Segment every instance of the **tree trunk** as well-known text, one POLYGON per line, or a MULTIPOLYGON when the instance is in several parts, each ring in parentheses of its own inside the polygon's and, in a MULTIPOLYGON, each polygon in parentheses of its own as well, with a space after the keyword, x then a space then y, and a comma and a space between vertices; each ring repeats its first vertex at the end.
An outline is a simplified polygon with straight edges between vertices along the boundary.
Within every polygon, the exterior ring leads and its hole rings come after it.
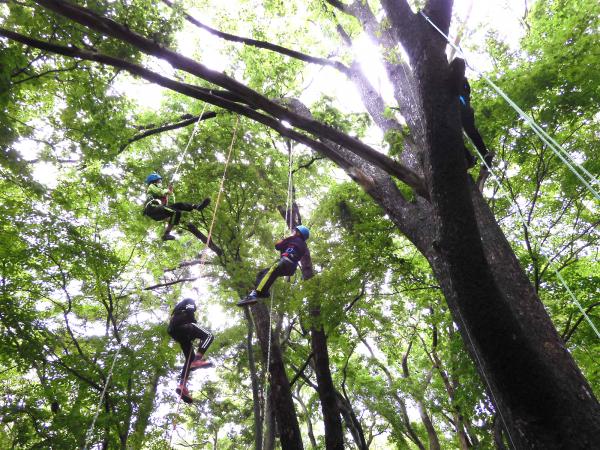
MULTIPOLYGON (((416 62, 420 94, 423 101, 428 145, 425 154, 425 168, 437 231, 435 244, 436 254, 429 259, 463 337, 500 413, 512 444, 518 448, 589 448, 597 445, 600 434, 600 408, 589 386, 564 347, 549 318, 511 251, 504 253, 506 240, 496 224, 478 228, 474 206, 482 198, 471 179, 467 177, 457 99, 447 87, 448 72, 440 69, 448 67, 443 50, 429 49, 427 58, 416 62)), ((478 205, 484 213, 487 207, 478 205)))
POLYGON ((317 449, 318 448, 316 440, 314 434, 312 422, 311 417, 311 410, 310 412, 302 399, 301 394, 300 384, 298 382, 298 386, 296 390, 296 394, 294 397, 302 409, 303 413, 306 418, 307 433, 313 449, 317 449))
POLYGON ((332 378, 329 363, 326 334, 320 320, 320 306, 316 305, 311 308, 310 312, 313 322, 311 329, 311 345, 314 358, 314 370, 316 375, 318 392, 324 421, 326 449, 331 450, 335 449, 344 450, 344 439, 339 406, 336 400, 335 389, 332 378))
POLYGON ((339 409, 346 425, 350 432, 356 445, 359 450, 368 450, 368 448, 362 427, 362 426, 355 414, 350 403, 346 399, 340 392, 336 390, 335 393, 339 409))
POLYGON ((271 450, 275 449, 275 445, 277 433, 277 425, 274 413, 273 402, 273 397, 270 391, 265 396, 265 407, 264 418, 265 424, 263 436, 264 441, 264 445, 262 450, 271 450))
MULTIPOLYGON (((276 419, 281 433, 280 437, 282 448, 285 450, 303 449, 302 439, 298 422, 294 407, 289 381, 285 369, 282 356, 277 337, 273 332, 272 332, 270 346, 270 361, 268 361, 268 365, 271 382, 270 385, 276 419)), ((268 360, 269 334, 270 321, 268 307, 261 303, 252 306, 251 312, 255 322, 257 334, 265 360, 268 360)))
POLYGON ((244 313, 248 329, 246 342, 251 380, 253 403, 255 438, 255 450, 261 450, 262 446, 262 423, 258 375, 257 373, 252 343, 253 329, 253 323, 248 308, 244 308, 244 313))
POLYGON ((440 445, 438 436, 430 417, 422 401, 418 401, 417 403, 420 416, 423 423, 426 429, 428 436, 429 446, 429 450, 440 450, 440 445))

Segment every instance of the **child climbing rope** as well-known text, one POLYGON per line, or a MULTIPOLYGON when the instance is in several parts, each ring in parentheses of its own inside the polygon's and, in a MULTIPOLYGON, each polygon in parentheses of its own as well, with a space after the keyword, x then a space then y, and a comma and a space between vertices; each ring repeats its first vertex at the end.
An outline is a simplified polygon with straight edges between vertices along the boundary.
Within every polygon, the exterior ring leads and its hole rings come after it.
POLYGON ((256 288, 236 304, 241 307, 255 304, 259 298, 265 298, 269 297, 269 289, 277 277, 293 275, 299 262, 307 251, 307 247, 306 242, 309 237, 309 229, 302 225, 298 225, 293 235, 280 241, 275 244, 275 248, 281 252, 280 259, 271 266, 260 271, 257 276, 256 281, 256 288))
MULTIPOLYGON (((144 209, 144 214, 156 221, 161 221, 169 219, 161 240, 173 240, 176 238, 170 233, 175 225, 179 225, 183 211, 201 210, 208 206, 210 202, 209 198, 204 199, 200 204, 185 203, 181 202, 173 203, 168 203, 169 196, 173 196, 173 189, 171 184, 166 188, 161 185, 162 177, 156 173, 152 173, 146 177, 147 191, 147 197, 144 209)), ((199 231, 196 226, 191 223, 187 223, 185 227, 189 231, 199 239, 203 240, 204 236, 199 231)))
MULTIPOLYGON (((455 58, 450 64, 450 70, 455 83, 458 85, 458 95, 460 107, 460 111, 462 126, 466 134, 471 140, 482 157, 488 166, 490 166, 493 158, 493 154, 489 152, 475 124, 474 111, 470 103, 470 97, 471 89, 468 81, 464 74, 465 70, 465 63, 463 59, 459 58, 455 58)), ((476 161, 475 157, 465 148, 465 156, 467 160, 467 165, 469 169, 474 166, 476 161)))
POLYGON ((215 338, 210 331, 198 325, 195 316, 196 306, 194 300, 190 298, 186 298, 180 302, 174 307, 168 327, 168 333, 180 346, 185 358, 184 364, 178 380, 178 384, 176 391, 184 402, 192 404, 193 400, 186 386, 188 378, 190 372, 197 369, 212 367, 212 363, 204 358, 204 355, 215 338), (195 338, 200 340, 197 353, 194 353, 192 342, 195 338))

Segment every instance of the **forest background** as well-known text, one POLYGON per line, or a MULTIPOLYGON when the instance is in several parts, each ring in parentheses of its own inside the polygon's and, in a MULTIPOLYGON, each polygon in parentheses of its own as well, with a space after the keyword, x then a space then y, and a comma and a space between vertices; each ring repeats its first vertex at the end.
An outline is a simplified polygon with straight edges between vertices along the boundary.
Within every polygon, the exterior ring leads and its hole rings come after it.
MULTIPOLYGON (((326 415, 321 408, 312 330, 323 326, 334 398, 344 425, 343 438, 347 448, 509 448, 511 439, 466 347, 430 263, 356 180, 355 174, 283 134, 254 121, 164 88, 159 96, 145 94, 147 85, 121 68, 63 56, 4 37, 0 39, 0 210, 0 332, 0 448, 167 448, 170 439, 182 448, 276 448, 281 445, 268 381, 265 349, 253 334, 265 323, 234 305, 251 288, 256 270, 274 259, 273 242, 286 235, 285 213, 291 148, 295 208, 311 231, 310 245, 314 277, 276 283, 270 319, 287 374, 305 448, 326 448, 326 415), (178 201, 198 201, 207 196, 214 201, 209 209, 189 216, 207 234, 229 146, 233 149, 212 236, 220 254, 209 251, 201 270, 198 263, 203 244, 182 230, 175 242, 160 241, 162 226, 142 216, 145 176, 153 170, 174 181, 178 201), (209 355, 217 368, 194 374, 191 389, 197 403, 180 407, 174 389, 180 351, 165 333, 170 309, 183 296, 193 296, 199 305, 199 320, 217 335, 209 355), (107 389, 94 422, 105 383, 107 389)), ((392 88, 380 72, 364 65, 364 78, 385 106, 377 116, 352 85, 360 61, 377 68, 392 56, 370 42, 360 23, 335 2, 236 1, 189 1, 170 6, 158 1, 78 2, 155 41, 225 73, 286 106, 299 98, 315 118, 400 161, 412 134, 423 122, 402 119, 392 88), (274 43, 316 57, 310 61, 224 39, 194 25, 187 14, 220 31, 274 43), (399 129, 382 129, 385 121, 398 121, 399 129), (385 53, 379 61, 364 54, 385 53)), ((598 203, 489 85, 470 72, 478 128, 495 155, 494 170, 502 188, 490 176, 482 192, 556 329, 596 396, 600 395, 599 339, 557 276, 557 269, 591 320, 599 327, 598 203)), ((454 17, 451 32, 474 57, 498 85, 592 173, 599 174, 600 78, 597 68, 600 44, 600 6, 596 0, 537 0, 519 17, 522 37, 508 42, 491 29, 481 29, 461 16, 454 17)), ((37 39, 121 58, 183 83, 214 87, 123 41, 104 37, 29 1, 0 2, 1 27, 37 39)), ((401 194, 415 203, 418 190, 396 181, 401 194)), ((380 21, 379 2, 368 2, 380 21)))

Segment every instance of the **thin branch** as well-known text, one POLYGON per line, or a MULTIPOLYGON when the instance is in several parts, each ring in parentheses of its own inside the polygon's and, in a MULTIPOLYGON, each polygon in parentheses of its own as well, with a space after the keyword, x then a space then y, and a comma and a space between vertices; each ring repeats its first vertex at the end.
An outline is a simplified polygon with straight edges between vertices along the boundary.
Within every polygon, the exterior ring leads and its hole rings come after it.
MULTIPOLYGON (((272 51, 309 63, 333 67, 344 73, 350 70, 343 63, 336 61, 332 61, 326 58, 316 57, 283 47, 266 41, 262 41, 243 37, 220 31, 202 23, 187 13, 183 13, 186 20, 196 26, 208 32, 213 35, 222 39, 272 51)), ((161 0, 172 8, 174 3, 169 0, 161 0)))
POLYGON ((131 144, 144 138, 164 132, 185 127, 195 123, 195 122, 209 119, 217 116, 217 112, 206 112, 200 116, 194 116, 178 122, 165 125, 145 130, 144 132, 137 134, 131 138, 126 143, 121 146, 117 154, 121 153, 131 144))
MULTIPOLYGON (((568 326, 565 330, 562 335, 565 345, 573 335, 577 328, 581 324, 585 317, 583 313, 574 324, 573 326, 569 331, 568 326)), ((595 307, 600 306, 600 302, 596 302, 588 306, 585 311, 587 316, 595 307)))
POLYGON ((181 283, 194 281, 198 279, 200 277, 189 277, 187 278, 183 278, 176 280, 168 282, 157 284, 143 288, 143 290, 152 290, 157 289, 162 287, 166 287, 181 283))

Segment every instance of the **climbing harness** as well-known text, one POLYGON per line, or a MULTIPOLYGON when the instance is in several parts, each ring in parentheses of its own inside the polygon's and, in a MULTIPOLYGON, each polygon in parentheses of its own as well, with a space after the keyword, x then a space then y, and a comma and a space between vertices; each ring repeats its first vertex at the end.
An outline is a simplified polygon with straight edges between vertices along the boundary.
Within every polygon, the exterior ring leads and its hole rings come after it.
MULTIPOLYGON (((211 242, 214 225, 216 220, 216 216, 219 206, 226 178, 228 166, 231 158, 239 123, 239 116, 236 116, 236 122, 235 124, 231 142, 229 146, 228 152, 221 180, 209 229, 206 242, 200 257, 199 268, 201 274, 205 264, 207 251, 211 242)), ((181 400, 183 395, 183 391, 182 389, 177 401, 175 414, 173 418, 172 429, 169 435, 169 448, 171 448, 173 434, 177 425, 177 418, 179 411, 181 400)), ((185 380, 187 380, 187 370, 189 370, 189 365, 186 371, 186 375, 185 380)))

